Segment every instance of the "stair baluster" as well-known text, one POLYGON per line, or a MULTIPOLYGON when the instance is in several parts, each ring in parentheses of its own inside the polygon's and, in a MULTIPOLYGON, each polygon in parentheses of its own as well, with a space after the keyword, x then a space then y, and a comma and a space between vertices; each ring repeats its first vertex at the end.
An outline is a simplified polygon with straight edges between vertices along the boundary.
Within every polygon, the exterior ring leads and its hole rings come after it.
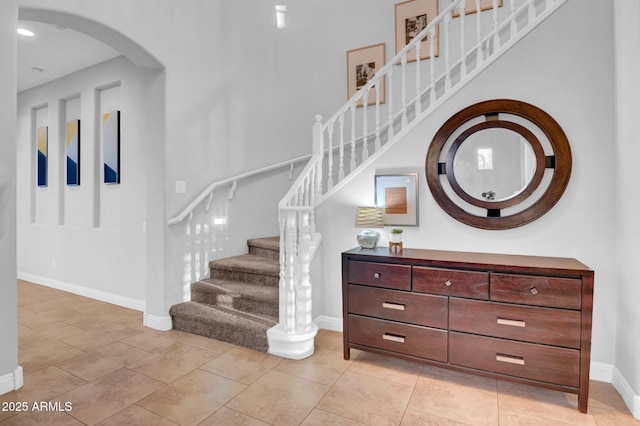
POLYGON ((369 91, 371 90, 367 86, 364 91, 364 96, 362 97, 363 107, 363 137, 362 158, 362 162, 367 161, 369 157, 368 140, 368 134, 369 136, 367 119, 368 117, 368 109, 369 91))
POLYGON ((466 2, 462 2, 460 6, 459 16, 460 22, 460 30, 461 38, 460 36, 461 43, 460 52, 461 58, 461 74, 460 79, 462 80, 466 77, 467 73, 467 55, 465 49, 465 32, 466 10, 466 2))
POLYGON ((381 146, 380 129, 380 107, 381 97, 380 88, 382 80, 378 80, 374 86, 376 95, 375 102, 375 136, 374 147, 375 151, 379 150, 381 146))
POLYGON ((477 67, 482 63, 484 59, 482 49, 482 37, 481 12, 480 14, 481 8, 481 0, 475 0, 476 10, 476 17, 477 39, 477 67))
POLYGON ((356 106, 355 101, 352 101, 349 107, 351 115, 351 149, 350 164, 350 168, 349 172, 351 173, 355 171, 357 165, 356 160, 356 106))

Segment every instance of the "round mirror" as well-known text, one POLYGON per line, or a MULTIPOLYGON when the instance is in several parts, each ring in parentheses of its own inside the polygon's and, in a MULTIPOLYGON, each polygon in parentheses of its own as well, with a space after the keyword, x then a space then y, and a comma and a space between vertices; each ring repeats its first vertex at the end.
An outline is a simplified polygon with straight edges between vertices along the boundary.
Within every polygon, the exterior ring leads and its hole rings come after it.
POLYGON ((428 184, 438 204, 453 217, 469 225, 485 229, 508 229, 528 223, 545 213, 557 202, 568 182, 571 168, 571 157, 568 142, 561 128, 550 116, 534 106, 522 102, 507 100, 495 100, 480 103, 467 108, 455 115, 444 124, 432 141, 427 156, 426 167, 428 184), (545 149, 534 132, 544 135, 548 142, 550 152, 545 153, 545 149), (543 185, 542 191, 538 188, 545 181, 543 185), (477 211, 487 211, 481 215, 477 211))
POLYGON ((469 137, 459 146, 453 158, 452 173, 462 190, 467 194, 479 200, 494 202, 508 200, 519 194, 527 187, 534 175, 536 164, 534 151, 529 142, 518 133, 505 129, 494 128, 476 132, 469 137))

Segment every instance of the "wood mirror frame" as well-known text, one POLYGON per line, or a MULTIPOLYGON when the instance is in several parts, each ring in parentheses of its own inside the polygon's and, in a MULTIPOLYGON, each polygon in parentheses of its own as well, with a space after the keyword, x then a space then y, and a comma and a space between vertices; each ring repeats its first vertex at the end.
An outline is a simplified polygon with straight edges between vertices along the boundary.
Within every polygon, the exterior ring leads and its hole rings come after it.
POLYGON ((569 181, 572 165, 571 151, 567 137, 558 123, 548 114, 539 108, 524 102, 506 99, 498 99, 477 103, 462 110, 446 121, 433 138, 427 153, 425 167, 428 186, 436 201, 442 209, 458 221, 477 228, 492 230, 510 229, 527 224, 540 217, 552 208, 561 197, 569 181), (523 190, 511 197, 495 202, 476 199, 465 192, 460 186, 454 174, 453 161, 456 151, 470 135, 488 128, 504 128, 520 134, 530 144, 536 159, 536 168, 531 179, 523 190), (516 206, 529 198, 542 181, 546 169, 552 169, 552 175, 547 187, 540 197, 533 204, 513 214, 502 216, 501 209, 516 206), (500 118, 500 114, 507 114, 523 118, 544 133, 553 151, 550 155, 545 155, 540 143, 531 130, 520 124, 500 118), (487 211, 486 216, 479 216, 467 211, 447 194, 443 185, 443 175, 456 193, 464 202, 487 211), (450 146, 445 163, 440 161, 443 151, 454 133, 471 120, 485 116, 485 121, 465 129, 450 146))

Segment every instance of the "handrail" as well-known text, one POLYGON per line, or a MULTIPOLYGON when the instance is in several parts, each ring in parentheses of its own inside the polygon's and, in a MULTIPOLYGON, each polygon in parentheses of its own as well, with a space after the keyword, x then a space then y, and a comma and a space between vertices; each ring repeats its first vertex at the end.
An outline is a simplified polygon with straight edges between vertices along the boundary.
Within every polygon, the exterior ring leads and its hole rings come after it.
POLYGON ((204 190, 188 205, 178 214, 167 221, 167 225, 171 226, 181 222, 202 202, 208 197, 210 193, 214 191, 217 187, 235 182, 258 175, 282 168, 286 166, 291 166, 298 163, 309 160, 312 156, 312 153, 304 156, 298 157, 291 160, 285 161, 258 169, 240 174, 217 181, 211 184, 204 190))

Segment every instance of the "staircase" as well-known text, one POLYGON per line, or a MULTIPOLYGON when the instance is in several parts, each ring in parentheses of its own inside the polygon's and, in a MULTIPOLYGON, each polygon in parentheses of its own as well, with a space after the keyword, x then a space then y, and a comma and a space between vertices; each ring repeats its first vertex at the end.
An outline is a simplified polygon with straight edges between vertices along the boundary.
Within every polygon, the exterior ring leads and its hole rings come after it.
POLYGON ((248 254, 222 259, 210 261, 210 278, 196 282, 191 284, 191 301, 172 306, 170 310, 174 329, 213 338, 267 353, 268 347, 266 331, 278 322, 279 247, 279 237, 248 239, 248 254))
MULTIPOLYGON (((444 2, 443 10, 409 43, 375 73, 370 80, 330 118, 324 121, 318 114, 313 129, 313 152, 311 158, 287 193, 278 204, 280 232, 280 247, 278 260, 261 272, 255 272, 256 265, 266 266, 267 261, 254 262, 253 272, 248 272, 241 257, 211 262, 211 278, 191 285, 192 301, 175 306, 170 310, 175 328, 251 347, 291 359, 299 359, 312 355, 317 327, 312 318, 312 278, 322 281, 322 272, 311 274, 312 263, 323 238, 317 230, 315 212, 317 207, 352 180, 441 106, 569 0, 453 0, 444 2), (269 299, 280 307, 269 310, 257 307, 257 299, 269 299), (430 52, 436 52, 436 39, 440 49, 440 55, 431 57, 430 52), (269 280, 264 277, 266 269, 274 273, 269 280), (267 298, 266 286, 273 290, 267 298)), ((198 234, 191 223, 196 206, 209 213, 212 185, 181 213, 168 221, 169 226, 186 222, 185 233, 196 248, 191 252, 197 255, 199 247, 195 241, 198 234)))

